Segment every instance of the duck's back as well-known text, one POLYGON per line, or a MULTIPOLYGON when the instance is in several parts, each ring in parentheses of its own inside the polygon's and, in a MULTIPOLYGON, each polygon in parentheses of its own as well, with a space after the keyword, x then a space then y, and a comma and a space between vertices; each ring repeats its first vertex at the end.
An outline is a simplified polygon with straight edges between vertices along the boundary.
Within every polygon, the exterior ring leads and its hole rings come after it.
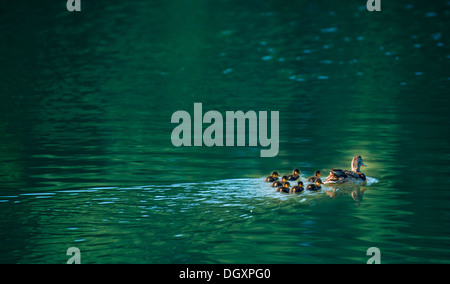
POLYGON ((307 182, 313 182, 314 183, 318 180, 320 180, 320 178, 316 176, 311 176, 313 177, 309 177, 306 181, 307 182))
POLYGON ((284 182, 280 181, 276 181, 272 183, 271 186, 272 187, 279 187, 284 185, 284 182))
POLYGON ((312 191, 317 191, 321 189, 321 187, 314 184, 309 184, 306 188, 307 190, 312 191))
POLYGON ((294 186, 290 189, 289 193, 300 193, 304 191, 304 188, 300 186, 294 186))
POLYGON ((299 175, 290 175, 286 177, 289 179, 287 180, 292 181, 296 181, 299 177, 299 175))
POLYGON ((278 180, 279 179, 272 176, 267 176, 269 177, 266 177, 264 181, 267 182, 273 182, 278 180))
POLYGON ((329 176, 325 179, 324 183, 335 183, 356 182, 361 182, 366 180, 366 176, 362 173, 361 172, 357 173, 352 171, 339 169, 332 169, 330 172, 329 176))
POLYGON ((276 193, 277 192, 289 193, 290 189, 286 187, 282 186, 283 187, 279 187, 276 189, 276 193))

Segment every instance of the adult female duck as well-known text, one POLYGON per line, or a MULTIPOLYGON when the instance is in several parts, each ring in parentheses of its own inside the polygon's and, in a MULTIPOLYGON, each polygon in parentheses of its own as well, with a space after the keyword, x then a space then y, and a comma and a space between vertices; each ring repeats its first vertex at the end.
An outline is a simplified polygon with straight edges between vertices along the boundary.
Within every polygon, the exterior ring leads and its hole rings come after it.
POLYGON ((330 172, 329 176, 325 179, 324 184, 332 184, 353 183, 361 183, 366 180, 366 176, 360 171, 360 167, 363 166, 368 167, 364 163, 361 156, 358 155, 353 157, 351 164, 352 169, 350 172, 349 170, 333 169, 330 172))

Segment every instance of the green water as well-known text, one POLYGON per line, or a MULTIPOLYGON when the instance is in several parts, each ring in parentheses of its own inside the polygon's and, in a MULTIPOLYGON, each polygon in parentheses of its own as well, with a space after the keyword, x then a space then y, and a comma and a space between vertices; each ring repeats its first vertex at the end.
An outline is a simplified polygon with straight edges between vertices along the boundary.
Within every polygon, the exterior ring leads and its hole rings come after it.
POLYGON ((381 252, 381 263, 450 263, 449 127, 450 48, 449 31, 450 2, 446 1, 382 1, 382 12, 369 13, 365 7, 366 1, 151 1, 82 1, 82 12, 68 13, 65 1, 1 2, 0 11, 0 263, 66 263, 68 247, 79 247, 82 263, 366 263, 368 247, 378 247, 381 252), (273 158, 260 158, 260 147, 173 147, 170 137, 175 125, 169 122, 174 111, 185 110, 192 114, 194 102, 202 102, 204 111, 279 111, 280 154, 273 158), (330 197, 331 188, 296 196, 277 193, 261 180, 275 169, 283 174, 299 167, 306 178, 318 169, 327 174, 331 168, 349 168, 352 156, 359 154, 368 166, 363 170, 372 182, 365 187, 340 188, 334 198, 330 197))

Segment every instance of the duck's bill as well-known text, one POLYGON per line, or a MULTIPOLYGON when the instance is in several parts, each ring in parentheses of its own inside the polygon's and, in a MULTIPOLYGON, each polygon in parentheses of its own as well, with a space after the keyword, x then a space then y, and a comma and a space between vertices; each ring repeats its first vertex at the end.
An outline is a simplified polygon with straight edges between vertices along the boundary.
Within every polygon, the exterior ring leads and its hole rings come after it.
POLYGON ((362 162, 362 166, 368 167, 367 166, 367 165, 363 163, 362 162))

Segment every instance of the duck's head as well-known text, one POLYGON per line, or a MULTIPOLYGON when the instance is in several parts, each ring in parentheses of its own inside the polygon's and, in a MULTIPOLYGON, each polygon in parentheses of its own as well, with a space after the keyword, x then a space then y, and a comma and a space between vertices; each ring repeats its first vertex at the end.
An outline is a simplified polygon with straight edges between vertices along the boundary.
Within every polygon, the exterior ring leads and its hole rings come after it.
POLYGON ((273 173, 272 171, 272 177, 278 178, 279 176, 278 172, 274 171, 273 173))
POLYGON ((361 156, 359 155, 353 157, 351 165, 353 173, 354 172, 360 172, 360 167, 363 166, 367 167, 367 165, 365 165, 361 156))
POLYGON ((315 183, 316 186, 321 186, 322 182, 320 179, 317 179, 315 183))
POLYGON ((295 174, 293 175, 299 175, 300 173, 299 169, 295 169, 293 173, 295 174))
POLYGON ((304 185, 302 181, 299 181, 297 184, 298 186, 303 187, 304 185))
POLYGON ((288 182, 287 181, 284 185, 284 187, 289 188, 290 187, 290 183, 288 182))
POLYGON ((288 178, 287 176, 283 176, 282 179, 283 182, 285 182, 289 179, 288 178))
POLYGON ((317 177, 321 177, 321 170, 320 172, 319 170, 315 172, 315 176, 317 177))

